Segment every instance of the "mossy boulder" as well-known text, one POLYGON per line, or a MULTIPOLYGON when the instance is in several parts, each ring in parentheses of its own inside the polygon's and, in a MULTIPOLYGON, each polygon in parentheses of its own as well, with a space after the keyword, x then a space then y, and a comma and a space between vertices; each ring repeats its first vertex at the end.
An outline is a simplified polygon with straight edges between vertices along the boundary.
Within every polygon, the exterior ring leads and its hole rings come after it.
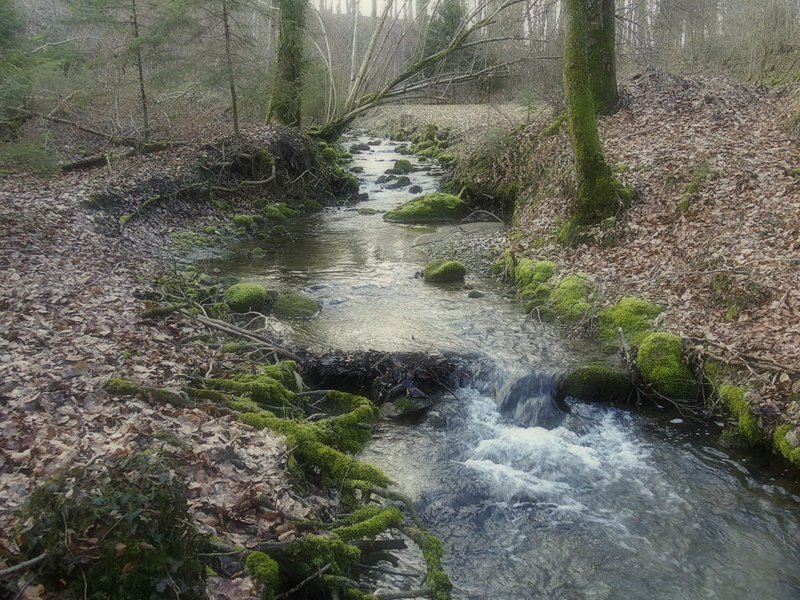
POLYGON ((648 301, 633 297, 623 297, 613 306, 599 313, 599 333, 601 338, 610 341, 617 340, 619 336, 619 329, 621 329, 627 340, 634 346, 638 346, 651 331, 653 320, 663 311, 660 307, 648 301))
POLYGON ((272 309, 273 314, 280 318, 291 319, 305 319, 313 317, 320 310, 321 306, 319 302, 307 296, 297 293, 284 293, 279 295, 275 300, 272 309))
POLYGON ((251 310, 260 310, 266 305, 269 297, 267 289, 263 285, 252 283, 238 283, 226 289, 223 295, 224 300, 228 307, 234 312, 247 312, 251 310))
POLYGON ((397 189, 409 186, 411 182, 410 178, 404 175, 401 175, 395 180, 387 185, 386 184, 387 189, 397 189))
POLYGON ((795 467, 800 467, 800 437, 798 428, 790 424, 781 424, 775 431, 773 435, 773 444, 776 452, 782 456, 795 467))
POLYGON ((524 288, 533 283, 545 283, 551 279, 555 273, 556 269, 556 264, 551 261, 538 261, 527 258, 523 258, 518 262, 514 268, 514 281, 518 288, 524 288))
POLYGON ((384 215, 384 219, 391 222, 408 223, 432 223, 459 220, 467 216, 470 212, 470 208, 457 196, 445 193, 432 193, 415 198, 388 212, 384 215))
POLYGON ((650 334, 643 339, 638 349, 636 363, 643 381, 650 386, 655 393, 670 399, 679 400, 696 399, 699 392, 699 386, 692 371, 684 361, 684 350, 683 341, 678 335, 662 332, 650 334))
POLYGON ((736 421, 735 430, 735 437, 739 445, 754 447, 762 445, 765 441, 765 437, 759 425, 758 416, 751 408, 747 398, 747 388, 724 383, 716 390, 721 402, 728 410, 736 421))
POLYGON ((436 260, 426 264, 424 271, 424 281, 434 283, 441 283, 463 281, 466 274, 466 269, 462 262, 451 260, 436 260))
POLYGON ((570 396, 582 401, 623 403, 627 402, 632 392, 632 386, 629 373, 626 369, 611 367, 604 364, 592 364, 575 368, 566 373, 559 383, 558 392, 559 397, 570 396))
POLYGON ((356 210, 359 215, 367 216, 371 216, 377 214, 378 212, 377 210, 370 208, 360 208, 356 210))
POLYGON ((560 280, 550 294, 548 306, 561 317, 567 320, 577 320, 587 315, 591 309, 589 300, 593 287, 586 274, 572 274, 560 280))
POLYGON ((402 159, 395 161, 393 168, 401 173, 411 173, 414 169, 413 164, 408 160, 402 159))
POLYGON ((266 554, 255 550, 248 555, 245 564, 247 571, 258 584, 264 600, 271 600, 274 598, 279 586, 279 565, 276 561, 266 554))
POLYGON ((300 211, 295 208, 290 207, 284 203, 275 203, 277 204, 268 205, 263 212, 265 218, 269 221, 275 223, 282 223, 287 221, 300 215, 300 211))
POLYGON ((254 215, 244 214, 235 214, 232 220, 235 226, 240 228, 249 229, 253 227, 256 223, 256 219, 254 215))

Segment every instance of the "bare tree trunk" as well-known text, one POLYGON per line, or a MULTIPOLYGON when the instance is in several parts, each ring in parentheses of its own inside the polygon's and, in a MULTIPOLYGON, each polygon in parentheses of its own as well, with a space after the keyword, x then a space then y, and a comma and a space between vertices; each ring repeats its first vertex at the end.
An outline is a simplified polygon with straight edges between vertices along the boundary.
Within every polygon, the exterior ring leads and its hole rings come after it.
POLYGON ((231 46, 231 36, 227 6, 228 0, 222 0, 222 9, 226 56, 226 61, 227 73, 230 90, 232 106, 232 115, 234 136, 239 137, 240 133, 239 122, 238 105, 233 66, 231 46))
POLYGON ((357 67, 356 63, 357 59, 359 8, 359 0, 352 0, 353 10, 352 35, 351 58, 349 87, 353 87, 356 77, 357 71, 357 67))
POLYGON ((136 7, 136 0, 131 0, 131 12, 135 59, 138 72, 138 79, 141 105, 143 121, 143 139, 146 144, 149 138, 149 127, 148 104, 143 71, 143 62, 141 46, 139 42, 140 37, 138 19, 136 7))

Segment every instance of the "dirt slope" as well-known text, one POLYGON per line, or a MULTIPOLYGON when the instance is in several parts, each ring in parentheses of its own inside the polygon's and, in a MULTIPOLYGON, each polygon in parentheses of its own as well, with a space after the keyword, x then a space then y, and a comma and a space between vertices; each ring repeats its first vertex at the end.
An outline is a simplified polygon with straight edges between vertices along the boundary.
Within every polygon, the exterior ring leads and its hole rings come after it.
POLYGON ((789 397, 800 392, 800 170, 800 141, 789 133, 788 122, 795 103, 789 94, 781 95, 721 78, 676 76, 649 70, 625 82, 622 88, 623 107, 615 115, 601 120, 601 133, 608 159, 625 183, 635 188, 638 197, 633 207, 595 230, 597 243, 567 249, 555 243, 554 233, 566 215, 573 187, 569 138, 565 126, 553 137, 540 140, 541 125, 533 124, 518 139, 517 153, 527 156, 521 167, 527 182, 516 217, 517 229, 508 244, 525 255, 548 257, 576 272, 583 271, 595 278, 609 302, 623 295, 643 296, 666 307, 665 327, 693 339, 701 351, 737 364, 763 385, 763 392, 752 400, 769 419, 778 412, 800 424, 800 406, 789 397), (532 174, 546 172, 546 181, 533 184, 532 174))

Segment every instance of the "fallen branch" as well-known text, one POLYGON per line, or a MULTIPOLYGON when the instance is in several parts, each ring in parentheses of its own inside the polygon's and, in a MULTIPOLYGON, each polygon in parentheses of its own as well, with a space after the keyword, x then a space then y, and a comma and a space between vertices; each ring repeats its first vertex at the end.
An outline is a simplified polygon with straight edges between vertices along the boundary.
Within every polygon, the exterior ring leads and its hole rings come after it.
POLYGON ((2 570, 0 570, 0 580, 14 574, 28 569, 35 566, 44 561, 46 557, 46 553, 42 553, 34 558, 2 570))
POLYGON ((275 600, 279 600, 289 597, 313 580, 320 577, 332 567, 332 563, 327 563, 325 566, 318 570, 295 586, 289 590, 276 596, 275 595, 275 600))
POLYGON ((384 594, 378 594, 377 597, 381 600, 397 600, 409 598, 416 598, 430 596, 432 592, 431 588, 426 586, 426 587, 410 590, 393 592, 389 592, 384 594))
POLYGON ((300 362, 302 359, 297 355, 289 350, 284 348, 265 336, 241 328, 235 325, 219 320, 199 315, 192 315, 183 309, 181 313, 190 318, 194 319, 207 326, 216 329, 234 337, 241 337, 260 344, 264 347, 276 353, 292 360, 300 362))

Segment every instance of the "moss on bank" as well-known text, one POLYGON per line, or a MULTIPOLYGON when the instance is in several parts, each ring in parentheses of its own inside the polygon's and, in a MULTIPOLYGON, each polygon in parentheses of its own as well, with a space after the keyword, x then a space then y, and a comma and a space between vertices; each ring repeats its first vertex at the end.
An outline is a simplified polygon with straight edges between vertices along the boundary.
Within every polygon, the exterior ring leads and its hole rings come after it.
POLYGON ((643 339, 636 356, 636 365, 644 382, 658 395, 675 400, 693 400, 698 397, 699 389, 698 384, 691 370, 684 361, 684 347, 682 338, 673 334, 661 332, 650 334, 643 339))
POLYGON ((652 330, 652 324, 654 319, 663 312, 660 307, 648 301, 633 297, 624 297, 611 307, 600 312, 598 316, 598 328, 601 338, 611 342, 619 337, 619 329, 623 333, 627 341, 634 346, 638 346, 652 330))

